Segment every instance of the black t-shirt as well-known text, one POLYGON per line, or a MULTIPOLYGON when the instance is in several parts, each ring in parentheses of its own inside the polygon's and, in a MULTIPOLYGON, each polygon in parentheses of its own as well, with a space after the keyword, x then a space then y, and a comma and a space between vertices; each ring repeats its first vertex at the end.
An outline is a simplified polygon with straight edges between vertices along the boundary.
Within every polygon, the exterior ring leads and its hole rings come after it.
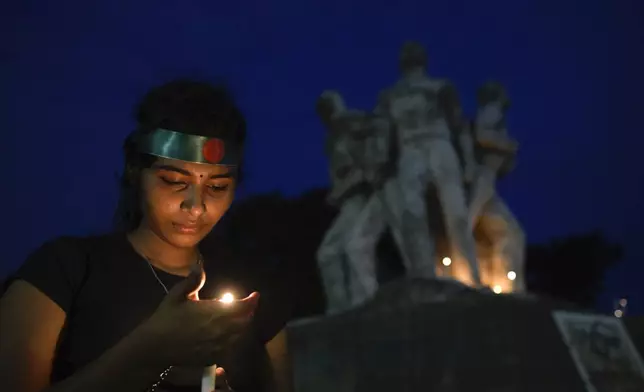
MULTIPOLYGON (((156 279, 146 260, 136 253, 123 232, 109 235, 82 238, 64 237, 46 243, 34 252, 9 280, 5 287, 14 280, 21 279, 32 284, 60 306, 67 313, 67 320, 60 337, 53 368, 52 383, 66 378, 97 358, 105 351, 117 343, 151 315, 165 297, 165 291, 156 279)), ((216 260, 204 254, 204 267, 207 277, 206 284, 199 294, 203 298, 213 298, 225 290, 232 290, 240 297, 257 290, 260 294, 260 302, 247 336, 235 347, 234 354, 217 362, 226 370, 229 382, 236 391, 262 391, 266 383, 262 380, 267 361, 264 345, 284 327, 291 314, 286 287, 263 270, 260 276, 242 266, 230 264, 230 260, 216 260)), ((169 289, 184 278, 155 269, 160 280, 169 289)), ((168 382, 161 385, 159 390, 199 390, 200 377, 196 376, 193 388, 178 388, 168 382)))

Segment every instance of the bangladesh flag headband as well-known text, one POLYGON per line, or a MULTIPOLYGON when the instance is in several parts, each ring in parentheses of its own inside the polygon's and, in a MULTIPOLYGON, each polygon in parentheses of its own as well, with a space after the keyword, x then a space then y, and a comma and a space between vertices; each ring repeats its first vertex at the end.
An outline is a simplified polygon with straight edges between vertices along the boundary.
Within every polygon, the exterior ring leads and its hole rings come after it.
POLYGON ((187 134, 159 128, 149 133, 139 135, 137 142, 137 149, 140 153, 149 154, 154 156, 196 163, 229 166, 238 166, 240 160, 241 152, 231 143, 227 143, 224 139, 187 134))

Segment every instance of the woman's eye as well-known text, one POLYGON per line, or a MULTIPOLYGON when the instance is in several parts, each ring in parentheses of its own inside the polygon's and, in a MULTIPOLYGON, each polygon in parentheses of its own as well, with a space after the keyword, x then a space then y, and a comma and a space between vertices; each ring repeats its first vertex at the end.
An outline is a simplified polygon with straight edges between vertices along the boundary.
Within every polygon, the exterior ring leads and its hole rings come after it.
POLYGON ((180 181, 173 181, 163 177, 160 177, 163 182, 168 185, 173 186, 184 186, 188 185, 184 182, 180 181))
POLYGON ((223 184, 225 185, 213 185, 209 186, 210 190, 211 190, 214 192, 224 192, 228 189, 229 185, 227 184, 223 184))

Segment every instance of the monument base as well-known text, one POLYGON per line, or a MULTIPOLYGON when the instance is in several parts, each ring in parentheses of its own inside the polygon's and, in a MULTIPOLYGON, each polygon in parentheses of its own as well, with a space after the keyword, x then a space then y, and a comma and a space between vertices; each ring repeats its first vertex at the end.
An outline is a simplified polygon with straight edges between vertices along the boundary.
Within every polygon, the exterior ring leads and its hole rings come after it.
POLYGON ((364 305, 341 314, 297 321, 288 326, 289 348, 292 355, 295 391, 317 392, 440 391, 584 392, 585 388, 551 315, 551 310, 563 308, 548 301, 525 296, 503 295, 476 291, 455 281, 403 279, 384 285, 374 299, 364 305))

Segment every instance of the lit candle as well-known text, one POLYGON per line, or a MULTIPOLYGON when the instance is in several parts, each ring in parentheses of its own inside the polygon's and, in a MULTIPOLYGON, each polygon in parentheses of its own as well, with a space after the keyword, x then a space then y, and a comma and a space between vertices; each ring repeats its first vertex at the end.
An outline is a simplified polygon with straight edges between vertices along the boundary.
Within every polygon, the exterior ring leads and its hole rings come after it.
MULTIPOLYGON (((217 365, 213 364, 212 366, 205 367, 202 378, 201 387, 201 392, 213 392, 215 389, 216 377, 216 373, 217 365)), ((217 300, 225 304, 230 304, 234 302, 235 298, 233 294, 229 292, 226 292, 217 300)))

